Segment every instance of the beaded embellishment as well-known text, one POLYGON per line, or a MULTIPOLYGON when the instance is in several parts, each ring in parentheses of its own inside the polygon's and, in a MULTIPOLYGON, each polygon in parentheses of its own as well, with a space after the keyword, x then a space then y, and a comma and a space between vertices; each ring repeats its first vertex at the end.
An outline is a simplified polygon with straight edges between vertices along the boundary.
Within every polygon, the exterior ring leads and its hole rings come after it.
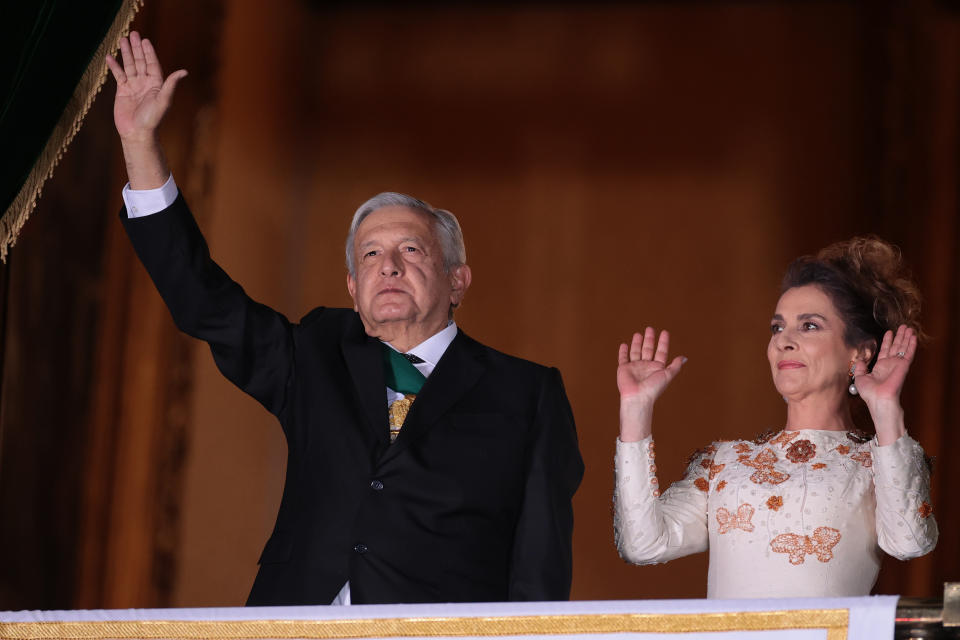
POLYGON ((730 513, 726 508, 721 507, 717 509, 716 518, 719 525, 719 534, 723 534, 736 529, 740 529, 744 531, 751 532, 755 529, 751 521, 755 511, 754 507, 748 503, 744 503, 739 506, 735 515, 730 513))
POLYGON ((850 456, 851 459, 856 461, 860 463, 863 467, 868 468, 872 467, 872 457, 870 451, 862 451, 857 453, 850 456))
POLYGON ((790 564, 799 565, 804 563, 806 554, 816 554, 818 560, 825 563, 833 558, 833 547, 841 540, 841 534, 839 530, 829 527, 818 527, 811 536, 792 534, 780 534, 773 539, 770 544, 772 551, 779 553, 788 553, 790 564))
POLYGON ((776 455, 772 449, 767 448, 752 459, 740 459, 741 463, 757 470, 750 476, 750 480, 757 484, 762 484, 766 482, 773 484, 779 484, 788 480, 791 475, 774 470, 773 465, 778 459, 776 455))
POLYGON ((794 431, 795 432, 782 431, 780 434, 771 440, 770 440, 768 444, 773 445, 779 444, 784 448, 788 443, 799 435, 799 433, 794 431))
POLYGON ((805 463, 814 457, 816 453, 816 445, 809 440, 804 439, 794 442, 788 447, 785 455, 788 460, 795 463, 805 463))
POLYGON ((766 505, 770 510, 777 511, 783 506, 783 500, 782 496, 776 495, 777 496, 772 496, 766 501, 766 505))

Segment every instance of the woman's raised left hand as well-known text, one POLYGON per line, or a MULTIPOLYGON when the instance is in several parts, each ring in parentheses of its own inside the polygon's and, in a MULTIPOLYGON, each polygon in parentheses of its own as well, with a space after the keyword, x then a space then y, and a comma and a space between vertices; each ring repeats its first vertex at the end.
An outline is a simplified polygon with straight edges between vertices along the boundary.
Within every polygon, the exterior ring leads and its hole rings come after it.
POLYGON ((867 405, 875 426, 880 444, 888 444, 903 435, 903 413, 900 403, 900 395, 906 377, 917 349, 917 337, 915 331, 902 324, 895 334, 891 331, 887 331, 882 340, 877 359, 871 372, 866 372, 866 363, 862 361, 856 362, 854 383, 859 394, 867 405))

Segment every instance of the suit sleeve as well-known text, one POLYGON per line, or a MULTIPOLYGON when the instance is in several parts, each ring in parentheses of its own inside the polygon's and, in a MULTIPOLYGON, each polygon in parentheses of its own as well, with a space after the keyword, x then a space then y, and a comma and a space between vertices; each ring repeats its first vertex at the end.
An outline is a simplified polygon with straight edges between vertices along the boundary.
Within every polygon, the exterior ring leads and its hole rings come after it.
POLYGON ((211 259, 207 245, 183 198, 180 194, 174 203, 164 211, 149 216, 130 219, 122 209, 120 217, 136 253, 145 267, 181 331, 208 343, 217 366, 226 377, 277 416, 282 412, 293 363, 291 325, 284 316, 250 299, 241 288, 211 259))
POLYGON ((536 601, 565 600, 569 598, 572 575, 572 539, 573 519, 572 498, 582 479, 583 465, 578 446, 574 421, 559 372, 550 368, 541 383, 534 428, 534 439, 531 449, 521 511, 515 534, 510 573, 509 601, 536 601))

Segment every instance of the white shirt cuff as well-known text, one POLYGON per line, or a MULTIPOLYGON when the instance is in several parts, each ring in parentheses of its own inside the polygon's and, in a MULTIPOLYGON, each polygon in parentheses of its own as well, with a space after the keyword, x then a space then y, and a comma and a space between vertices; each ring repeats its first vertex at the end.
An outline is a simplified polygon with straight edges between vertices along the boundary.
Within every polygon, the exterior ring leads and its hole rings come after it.
POLYGON ((128 182, 123 189, 122 194, 128 218, 144 217, 161 211, 173 204, 179 192, 171 172, 171 174, 166 183, 157 189, 143 190, 132 190, 128 182))

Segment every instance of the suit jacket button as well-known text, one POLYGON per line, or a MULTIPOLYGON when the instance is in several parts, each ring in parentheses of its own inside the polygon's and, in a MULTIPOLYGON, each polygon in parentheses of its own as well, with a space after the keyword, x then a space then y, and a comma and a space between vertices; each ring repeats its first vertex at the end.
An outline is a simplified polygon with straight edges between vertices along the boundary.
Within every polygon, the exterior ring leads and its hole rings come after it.
POLYGON ((354 551, 359 554, 363 554, 367 552, 368 551, 368 547, 361 543, 354 546, 354 551))
POLYGON ((379 480, 374 480, 370 481, 370 486, 373 490, 378 491, 382 490, 384 488, 384 484, 379 480))

